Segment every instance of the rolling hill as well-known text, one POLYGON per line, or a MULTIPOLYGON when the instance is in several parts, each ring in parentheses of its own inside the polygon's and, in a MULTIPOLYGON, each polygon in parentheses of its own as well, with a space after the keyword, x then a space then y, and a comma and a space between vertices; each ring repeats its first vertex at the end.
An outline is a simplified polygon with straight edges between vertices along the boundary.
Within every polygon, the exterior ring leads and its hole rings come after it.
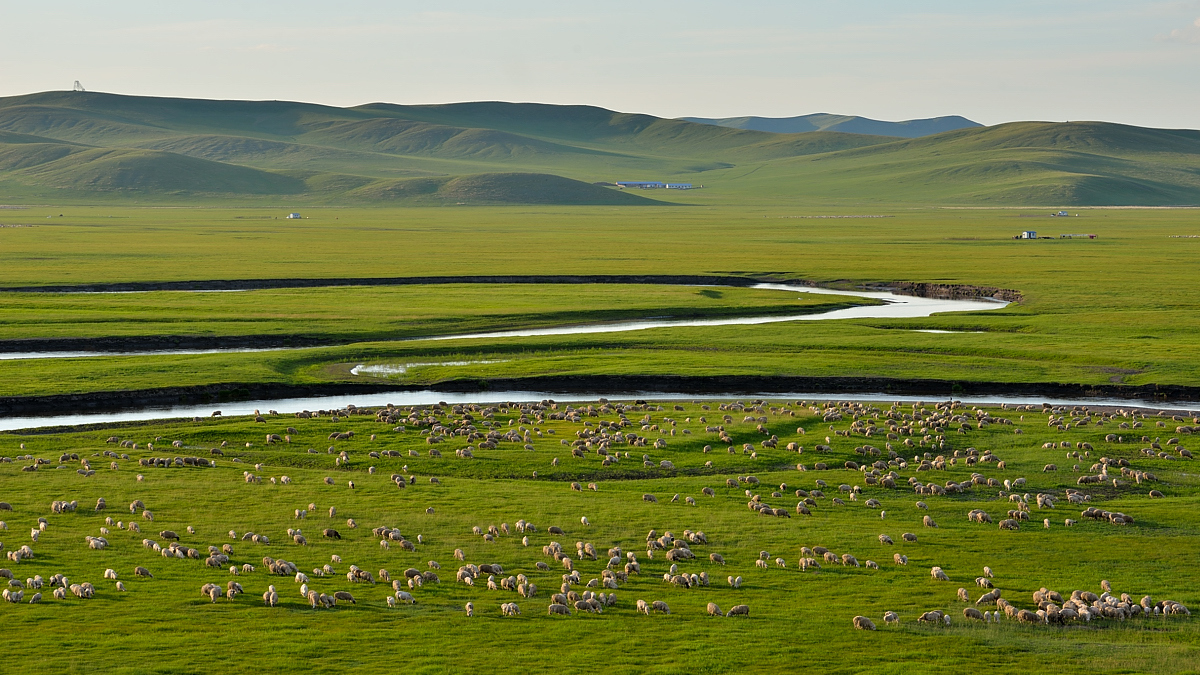
POLYGON ((864 117, 818 113, 806 115, 782 118, 774 118, 751 116, 724 118, 706 118, 692 117, 680 118, 686 121, 732 128, 780 133, 799 133, 817 131, 835 131, 847 133, 891 136, 909 138, 916 138, 966 128, 974 128, 984 126, 960 116, 949 116, 893 122, 879 121, 864 117))
POLYGON ((1102 122, 1018 122, 977 129, 965 129, 932 136, 774 163, 771 170, 744 179, 756 193, 769 193, 790 190, 824 198, 860 198, 878 202, 1001 205, 1200 205, 1200 131, 1149 129, 1102 122))
MULTIPOLYGON (((1200 131, 1141 128, 1097 122, 1021 122, 988 127, 970 126, 924 135, 942 125, 974 125, 960 117, 892 123, 825 114, 791 119, 789 128, 812 128, 798 133, 781 133, 611 111, 597 107, 494 102, 410 106, 378 103, 346 108, 280 101, 224 101, 124 96, 90 92, 48 92, 0 99, 0 203, 136 199, 153 202, 228 200, 298 204, 610 204, 792 202, 1047 205, 1171 205, 1200 203, 1200 131), (634 194, 603 186, 619 180, 661 180, 705 185, 700 192, 653 191, 634 194)), ((741 118, 747 127, 757 118, 741 118)))

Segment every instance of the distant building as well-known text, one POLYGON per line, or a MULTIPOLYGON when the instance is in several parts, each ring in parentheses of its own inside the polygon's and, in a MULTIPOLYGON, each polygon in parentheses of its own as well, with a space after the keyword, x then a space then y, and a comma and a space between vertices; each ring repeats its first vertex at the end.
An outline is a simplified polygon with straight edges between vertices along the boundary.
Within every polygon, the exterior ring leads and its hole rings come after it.
POLYGON ((1024 231, 1016 238, 1023 239, 1037 239, 1037 231, 1024 231))
POLYGON ((655 181, 617 181, 616 186, 623 188, 659 189, 668 187, 666 183, 655 181))
POLYGON ((684 190, 693 189, 693 184, 689 183, 668 183, 664 185, 666 189, 679 189, 684 190))
POLYGON ((1055 215, 1058 217, 1068 217, 1069 213, 1066 211, 1060 211, 1055 215))
POLYGON ((302 218, 301 214, 297 213, 291 213, 286 216, 287 219, 300 219, 302 218))
POLYGON ((1083 238, 1094 239, 1098 236, 1094 234, 1060 234, 1060 238, 1083 238))

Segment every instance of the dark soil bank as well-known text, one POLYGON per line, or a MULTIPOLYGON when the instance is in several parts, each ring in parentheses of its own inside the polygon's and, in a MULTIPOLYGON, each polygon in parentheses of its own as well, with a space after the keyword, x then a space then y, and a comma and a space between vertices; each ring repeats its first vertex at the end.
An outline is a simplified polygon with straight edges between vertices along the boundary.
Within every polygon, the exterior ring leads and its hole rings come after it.
MULTIPOLYGON (((55 293, 102 292, 190 291, 223 291, 350 286, 424 285, 443 284, 625 284, 751 286, 760 283, 777 283, 816 287, 822 284, 810 280, 723 275, 492 275, 488 276, 444 276, 357 278, 300 278, 109 283, 76 285, 0 287, 0 292, 36 292, 55 293)), ((835 282, 832 287, 850 290, 889 290, 898 294, 947 299, 965 299, 989 297, 1009 301, 1019 301, 1022 295, 1016 290, 953 284, 938 284, 919 282, 881 283, 855 286, 848 282, 835 282)))
POLYGON ((306 385, 236 383, 204 386, 57 395, 0 398, 0 415, 29 415, 131 410, 145 407, 211 403, 217 406, 223 401, 250 400, 425 390, 465 393, 476 392, 486 401, 488 392, 525 391, 596 395, 640 393, 650 397, 658 393, 693 394, 727 394, 732 397, 794 392, 819 392, 820 397, 836 399, 839 394, 865 394, 929 396, 931 400, 968 399, 972 396, 997 395, 1055 398, 1113 398, 1152 401, 1200 401, 1200 387, 1165 385, 1092 385, 1061 383, 1013 383, 871 378, 739 376, 727 377, 639 376, 555 376, 527 378, 455 380, 431 385, 407 386, 380 384, 337 383, 306 385))

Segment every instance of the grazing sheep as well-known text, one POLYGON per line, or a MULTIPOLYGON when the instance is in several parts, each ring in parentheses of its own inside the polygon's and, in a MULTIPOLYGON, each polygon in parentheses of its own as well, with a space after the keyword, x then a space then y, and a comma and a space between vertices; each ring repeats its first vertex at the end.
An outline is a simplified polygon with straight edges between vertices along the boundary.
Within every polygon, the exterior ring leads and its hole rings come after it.
POLYGON ((869 618, 862 616, 855 616, 852 620, 855 629, 872 631, 876 630, 876 626, 869 618))
POLYGON ((742 605, 735 605, 729 609, 726 615, 727 617, 738 616, 749 616, 750 612, 750 609, 748 605, 740 604, 742 605))
POLYGON ((889 611, 884 613, 883 618, 884 622, 890 624, 899 624, 899 617, 897 613, 893 611, 889 611))
POLYGON ((917 539, 916 535, 912 533, 904 533, 901 535, 903 540, 907 542, 911 542, 916 543, 917 539))
POLYGON ((210 598, 211 602, 215 603, 218 598, 222 597, 223 593, 222 589, 217 585, 212 583, 208 583, 201 587, 201 595, 210 598))
POLYGON ((931 569, 931 576, 933 580, 949 581, 948 577, 942 569, 941 567, 936 566, 931 569))
POLYGON ((908 557, 896 552, 894 555, 894 560, 897 565, 906 565, 908 561, 908 557))
POLYGON ((670 610, 668 606, 665 602, 656 600, 650 604, 650 609, 654 611, 670 615, 670 610))
POLYGON ((929 611, 922 614, 917 618, 918 622, 927 623, 933 623, 942 624, 944 615, 941 611, 933 610, 934 611, 929 611))

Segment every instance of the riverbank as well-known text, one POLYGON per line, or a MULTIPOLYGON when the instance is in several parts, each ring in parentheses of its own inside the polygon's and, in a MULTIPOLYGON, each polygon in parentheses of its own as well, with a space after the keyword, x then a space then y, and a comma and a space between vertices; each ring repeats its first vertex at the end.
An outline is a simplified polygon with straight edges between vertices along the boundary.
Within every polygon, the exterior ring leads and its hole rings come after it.
POLYGON ((844 395, 925 396, 931 400, 966 399, 973 397, 1003 397, 1029 404, 1039 404, 1045 399, 1092 401, 1106 405, 1153 406, 1173 406, 1200 400, 1200 387, 1165 385, 1094 385, 1063 383, 1020 383, 937 380, 904 380, 884 378, 727 376, 715 377, 603 375, 451 380, 427 385, 401 385, 378 383, 336 383, 314 384, 241 383, 43 396, 0 397, 0 417, 119 412, 153 408, 205 405, 219 410, 222 403, 252 401, 259 409, 277 409, 280 400, 337 396, 351 397, 393 393, 397 395, 423 391, 469 395, 472 401, 508 400, 514 393, 536 392, 540 395, 568 395, 586 400, 601 397, 629 398, 693 395, 738 397, 773 396, 806 392, 811 397, 834 399, 844 395))

